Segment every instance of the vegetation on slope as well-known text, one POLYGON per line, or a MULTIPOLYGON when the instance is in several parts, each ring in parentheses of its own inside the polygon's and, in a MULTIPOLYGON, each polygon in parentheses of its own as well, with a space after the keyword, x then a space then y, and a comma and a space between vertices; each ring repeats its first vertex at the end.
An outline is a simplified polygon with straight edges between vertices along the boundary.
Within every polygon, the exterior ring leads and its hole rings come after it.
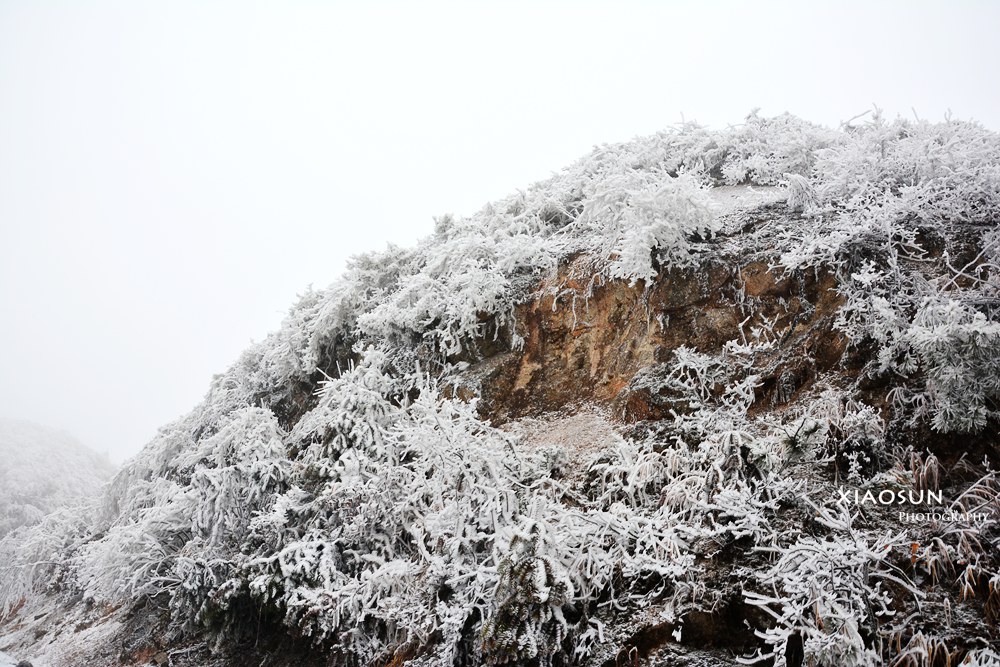
MULTIPOLYGON (((698 644, 716 650, 716 663, 871 665, 995 664, 1000 608, 1000 483, 994 471, 1000 388, 1000 137, 971 122, 888 122, 880 118, 832 132, 788 116, 766 119, 752 114, 744 125, 718 132, 692 126, 597 150, 561 173, 463 219, 440 218, 433 235, 411 250, 395 248, 356 258, 340 283, 302 297, 278 332, 246 352, 188 416, 168 426, 115 478, 99 517, 64 518, 3 542, 2 611, 10 614, 43 591, 111 605, 147 600, 169 609, 172 637, 240 637, 277 622, 348 664, 600 664, 698 644), (571 316, 567 337, 590 336, 590 303, 610 294, 633 295, 642 308, 606 320, 650 332, 648 364, 628 361, 609 382, 623 427, 575 470, 558 447, 529 447, 499 422, 531 410, 536 367, 568 374, 536 351, 554 326, 525 319, 542 305, 571 316), (849 489, 946 491, 950 508, 974 515, 904 524, 887 508, 853 505, 837 491, 849 489), (721 185, 785 187, 781 201, 750 210, 719 211, 714 194, 721 185), (686 306, 669 306, 671 295, 689 283, 698 296, 686 306), (522 404, 514 410, 490 383, 508 382, 522 404), (688 311, 712 302, 715 318, 693 319, 688 311)), ((537 399, 533 410, 572 409, 537 399)))

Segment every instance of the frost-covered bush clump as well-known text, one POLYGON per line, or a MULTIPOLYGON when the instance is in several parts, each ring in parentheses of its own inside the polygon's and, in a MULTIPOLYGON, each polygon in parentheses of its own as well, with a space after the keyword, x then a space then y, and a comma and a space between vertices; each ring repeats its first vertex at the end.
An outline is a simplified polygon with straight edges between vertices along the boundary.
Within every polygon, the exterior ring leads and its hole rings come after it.
POLYGON ((763 549, 778 554, 777 562, 761 575, 761 585, 768 593, 747 592, 747 601, 775 619, 775 626, 757 633, 773 651, 740 662, 751 664, 777 657, 775 664, 785 664, 785 651, 791 642, 800 642, 806 663, 874 666, 882 664, 883 647, 876 638, 884 635, 896 613, 889 587, 896 586, 917 598, 921 595, 909 580, 907 575, 892 564, 890 558, 903 541, 902 535, 869 536, 852 528, 849 510, 841 505, 834 511, 817 507, 818 521, 833 531, 833 535, 824 539, 802 536, 790 544, 763 549))
POLYGON ((943 123, 886 121, 877 114, 870 122, 846 129, 841 139, 818 151, 809 182, 818 199, 806 212, 809 224, 788 228, 780 264, 789 269, 835 270, 846 302, 839 315, 839 326, 856 346, 871 340, 879 347, 870 374, 901 374, 912 379, 896 393, 896 404, 912 408, 917 417, 927 415, 937 431, 980 431, 994 417, 999 395, 996 384, 996 329, 1000 306, 1000 268, 997 264, 997 224, 1000 219, 1000 137, 974 123, 949 120, 943 123), (957 410, 958 397, 970 410, 957 410))

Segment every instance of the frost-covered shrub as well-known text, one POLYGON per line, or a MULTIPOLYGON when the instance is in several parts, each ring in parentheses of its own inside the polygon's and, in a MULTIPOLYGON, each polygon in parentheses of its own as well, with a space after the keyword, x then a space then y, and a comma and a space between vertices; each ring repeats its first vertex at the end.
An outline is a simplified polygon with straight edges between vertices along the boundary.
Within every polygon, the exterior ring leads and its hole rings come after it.
POLYGON ((722 170, 726 183, 733 184, 748 182, 763 185, 775 185, 788 178, 788 174, 810 176, 820 150, 837 143, 841 138, 837 133, 809 123, 787 113, 771 118, 762 117, 752 111, 743 125, 730 130, 726 141, 727 153, 722 170))
POLYGON ((324 386, 319 405, 303 419, 296 437, 315 440, 303 451, 310 475, 294 486, 276 500, 273 510, 255 521, 255 532, 277 542, 273 554, 254 560, 248 569, 253 594, 284 609, 287 622, 314 636, 334 641, 355 655, 372 659, 388 646, 413 642, 422 646, 436 630, 444 630, 443 650, 454 650, 467 619, 496 580, 480 564, 492 557, 494 544, 523 503, 518 490, 531 476, 531 469, 512 458, 502 436, 482 424, 464 403, 439 403, 430 387, 423 386, 415 403, 395 403, 390 399, 398 387, 375 367, 366 363, 324 386), (424 601, 437 598, 442 601, 428 607, 424 601))
POLYGON ((593 184, 593 190, 587 192, 584 207, 575 230, 585 238, 597 239, 598 248, 583 248, 595 253, 597 262, 610 261, 603 270, 609 278, 626 280, 633 284, 640 279, 649 283, 658 272, 653 260, 666 265, 690 266, 688 237, 695 235, 709 236, 719 228, 703 189, 693 177, 685 174, 674 177, 655 171, 641 172, 633 171, 620 175, 610 176, 593 184))
POLYGON ((759 578, 764 593, 749 591, 745 593, 747 601, 772 617, 776 624, 757 633, 771 649, 770 653, 759 654, 750 660, 740 660, 745 665, 773 659, 776 666, 784 667, 787 646, 792 642, 801 643, 805 664, 868 665, 883 665, 879 626, 894 616, 889 585, 917 594, 911 583, 888 561, 892 550, 902 542, 902 535, 869 535, 852 528, 850 515, 842 508, 835 512, 818 507, 818 520, 834 530, 833 536, 822 539, 802 535, 789 544, 764 548, 778 557, 777 562, 759 578))
POLYGON ((533 523, 526 528, 526 533, 514 535, 509 551, 498 566, 498 580, 495 592, 495 609, 483 628, 483 652, 490 664, 502 664, 539 658, 541 664, 550 664, 552 655, 562 650, 562 642, 566 639, 568 626, 562 607, 571 601, 573 594, 572 586, 561 565, 544 554, 546 550, 540 549, 540 542, 548 537, 538 525, 533 523))
POLYGON ((797 212, 810 212, 817 206, 818 200, 817 195, 813 186, 806 177, 799 174, 786 173, 785 176, 785 183, 788 189, 788 194, 787 203, 789 210, 797 212))
MULTIPOLYGON (((615 567, 633 577, 652 575, 674 581, 690 567, 667 521, 650 517, 637 523, 629 512, 569 508, 558 502, 558 484, 548 476, 544 455, 517 455, 508 437, 480 422, 471 406, 438 398, 433 388, 414 378, 417 399, 393 403, 388 396, 398 388, 374 367, 364 364, 324 386, 319 405, 303 419, 297 438, 316 438, 302 454, 312 476, 303 480, 309 491, 294 485, 254 522, 254 530, 272 545, 275 554, 254 559, 247 570, 254 596, 284 609, 287 623, 369 660, 392 646, 414 646, 428 651, 431 637, 437 637, 433 655, 450 660, 461 651, 480 650, 491 660, 502 663, 521 653, 508 654, 512 640, 527 654, 543 658, 562 649, 562 641, 577 631, 577 623, 565 620, 561 607, 584 606, 604 595, 628 596, 629 590, 612 590, 615 567), (481 650, 466 634, 468 624, 484 627, 481 650), (539 567, 546 571, 544 596, 536 587, 539 567)), ((658 507, 652 503, 644 512, 654 516, 658 507)))
POLYGON ((896 404, 909 407, 913 420, 927 415, 939 431, 980 431, 992 417, 988 405, 995 400, 995 320, 1000 304, 996 287, 999 271, 992 260, 1000 209, 1000 137, 976 124, 952 121, 941 123, 897 121, 889 123, 877 115, 871 122, 848 129, 840 140, 817 152, 810 185, 818 199, 810 208, 810 225, 787 229, 781 264, 789 269, 824 268, 837 272, 845 303, 838 315, 838 325, 856 346, 875 343, 876 355, 867 372, 925 378, 922 392, 904 384, 895 393, 896 404), (955 409, 958 396, 970 405, 969 413, 955 409), (959 265, 952 258, 955 254, 964 257, 959 265))
MULTIPOLYGON (((281 431, 272 412, 261 408, 236 409, 216 430, 178 451, 170 462, 169 475, 131 480, 116 502, 109 524, 102 533, 81 546, 72 563, 76 583, 87 597, 98 601, 121 602, 138 597, 168 596, 172 616, 178 625, 191 630, 226 610, 233 595, 247 592, 236 576, 245 561, 244 547, 253 517, 270 509, 277 495, 285 490, 290 469, 281 431)), ((184 433, 182 420, 174 433, 160 433, 167 441, 184 433)))
POLYGON ((80 544, 90 533, 90 516, 94 508, 84 505, 76 507, 60 509, 49 514, 36 524, 19 528, 0 539, 0 621, 27 601, 43 592, 59 589, 62 585, 72 588, 73 570, 71 560, 74 552, 80 544))
POLYGON ((858 213, 867 207, 875 217, 885 213, 895 213, 898 223, 911 225, 919 223, 937 226, 945 224, 978 222, 994 219, 1000 209, 999 170, 1000 140, 996 134, 975 123, 951 120, 941 123, 899 120, 887 122, 877 112, 872 121, 849 129, 841 140, 818 152, 815 170, 825 201, 858 213))
POLYGON ((833 462, 836 482, 845 477, 854 484, 862 483, 868 477, 865 473, 880 468, 878 464, 887 462, 885 422, 877 409, 857 398, 840 390, 826 389, 803 406, 805 415, 790 440, 800 441, 811 449, 812 460, 833 462))
POLYGON ((207 548, 233 547, 245 535, 251 518, 269 507, 274 495, 284 490, 289 476, 290 464, 286 456, 282 432, 273 414, 259 408, 246 408, 235 413, 231 422, 210 437, 203 439, 197 447, 175 462, 179 471, 189 474, 188 488, 195 511, 190 518, 192 539, 200 540, 207 548))
POLYGON ((118 602, 144 595, 153 596, 166 591, 177 584, 179 580, 174 576, 173 567, 177 553, 190 539, 190 518, 195 509, 192 496, 184 487, 173 481, 160 478, 133 486, 132 506, 108 528, 104 535, 84 544, 76 555, 76 578, 85 595, 92 599, 105 602, 118 602))
POLYGON ((930 400, 933 413, 933 427, 940 431, 978 431, 985 427, 989 419, 997 416, 995 407, 1000 397, 1000 322, 989 321, 984 314, 953 300, 944 303, 926 302, 918 311, 911 326, 904 336, 904 340, 914 351, 926 378, 926 392, 930 400))

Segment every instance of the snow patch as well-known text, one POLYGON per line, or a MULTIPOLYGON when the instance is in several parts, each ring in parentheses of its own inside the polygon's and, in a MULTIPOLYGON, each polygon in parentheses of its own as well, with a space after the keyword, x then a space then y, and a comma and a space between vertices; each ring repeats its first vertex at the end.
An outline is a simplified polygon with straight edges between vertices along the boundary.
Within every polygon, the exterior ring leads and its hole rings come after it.
POLYGON ((592 407, 576 413, 558 413, 536 418, 525 418, 505 424, 502 429, 517 437, 525 451, 530 452, 553 448, 564 456, 563 473, 569 480, 581 477, 592 460, 601 451, 622 438, 606 414, 592 407))
POLYGON ((785 200, 789 194, 786 188, 775 186, 758 186, 744 185, 730 186, 724 185, 711 188, 708 192, 711 200, 715 206, 715 212, 720 216, 727 215, 739 211, 752 209, 785 200))

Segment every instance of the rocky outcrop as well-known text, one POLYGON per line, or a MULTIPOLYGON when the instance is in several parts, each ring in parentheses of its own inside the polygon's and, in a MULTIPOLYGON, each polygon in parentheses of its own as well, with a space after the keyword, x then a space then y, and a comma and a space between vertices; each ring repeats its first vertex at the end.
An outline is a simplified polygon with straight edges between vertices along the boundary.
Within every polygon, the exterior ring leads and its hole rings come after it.
POLYGON ((515 331, 523 338, 523 347, 480 360, 465 373, 466 384, 457 383, 459 393, 482 396, 482 414, 496 423, 593 404, 609 406, 616 419, 625 423, 666 418, 674 404, 666 397, 653 394, 643 382, 644 374, 671 360, 674 350, 683 346, 708 354, 718 353, 727 342, 753 340, 754 333, 780 341, 777 350, 757 360, 763 376, 758 405, 771 408, 793 401, 796 393, 807 389, 817 377, 841 364, 849 341, 833 326, 843 299, 831 274, 790 273, 759 260, 740 267, 738 257, 725 257, 690 270, 668 270, 649 287, 642 282, 602 281, 600 276, 586 273, 587 257, 563 266, 558 275, 541 286, 539 298, 517 307, 515 331))

